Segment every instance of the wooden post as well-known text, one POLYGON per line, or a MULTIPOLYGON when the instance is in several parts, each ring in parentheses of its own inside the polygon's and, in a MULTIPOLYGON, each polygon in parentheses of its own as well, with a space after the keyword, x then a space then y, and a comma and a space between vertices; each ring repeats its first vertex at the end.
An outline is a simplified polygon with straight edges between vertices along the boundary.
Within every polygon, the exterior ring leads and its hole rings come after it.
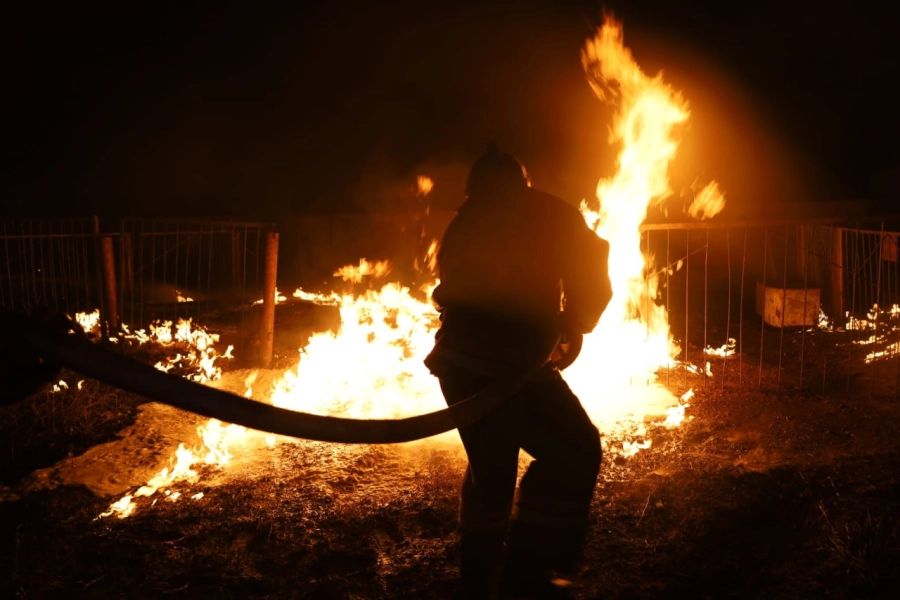
POLYGON ((278 247, 279 236, 278 232, 268 232, 267 237, 263 297, 263 307, 260 336, 260 363, 261 367, 267 367, 271 364, 273 357, 276 291, 278 247))
POLYGON ((111 236, 103 236, 101 239, 101 251, 103 292, 105 312, 101 320, 106 322, 108 329, 106 335, 111 336, 115 335, 118 331, 118 321, 116 283, 115 264, 113 250, 113 241, 111 236))
MULTIPOLYGON (((98 301, 100 316, 100 327, 102 338, 108 337, 108 332, 106 324, 106 295, 103 277, 104 269, 101 244, 99 216, 92 216, 92 231, 93 235, 92 242, 94 258, 94 272, 95 278, 93 283, 99 291, 98 301)), ((87 276, 87 267, 85 272, 87 276)))
POLYGON ((843 229, 835 226, 833 229, 832 240, 831 275, 832 310, 834 314, 832 316, 835 321, 835 326, 841 326, 845 322, 843 288, 844 288, 843 281, 844 270, 843 261, 843 246, 842 239, 843 229))

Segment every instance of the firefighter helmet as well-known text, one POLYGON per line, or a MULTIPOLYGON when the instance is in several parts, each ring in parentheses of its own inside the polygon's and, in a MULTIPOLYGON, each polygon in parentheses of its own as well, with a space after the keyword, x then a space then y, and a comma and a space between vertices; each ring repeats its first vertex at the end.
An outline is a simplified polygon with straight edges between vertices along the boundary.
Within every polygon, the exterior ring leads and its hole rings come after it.
POLYGON ((530 186, 530 182, 524 165, 515 156, 500 151, 496 144, 491 143, 485 153, 476 160, 469 174, 465 191, 467 197, 481 193, 490 193, 498 190, 530 186))

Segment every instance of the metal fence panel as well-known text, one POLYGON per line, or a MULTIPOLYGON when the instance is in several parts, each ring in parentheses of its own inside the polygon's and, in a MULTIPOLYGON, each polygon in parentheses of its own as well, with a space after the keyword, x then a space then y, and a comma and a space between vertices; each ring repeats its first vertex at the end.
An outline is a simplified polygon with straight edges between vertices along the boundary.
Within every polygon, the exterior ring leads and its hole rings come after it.
POLYGON ((91 311, 100 306, 100 292, 96 233, 97 221, 92 218, 35 218, 31 219, 0 219, 0 307, 27 312, 43 307, 53 312, 73 314, 78 311, 91 311))
POLYGON ((121 220, 119 235, 119 287, 123 316, 132 323, 145 323, 155 319, 175 319, 181 316, 202 316, 217 305, 224 303, 249 303, 261 298, 265 260, 265 235, 274 229, 273 224, 224 221, 126 218, 121 220))

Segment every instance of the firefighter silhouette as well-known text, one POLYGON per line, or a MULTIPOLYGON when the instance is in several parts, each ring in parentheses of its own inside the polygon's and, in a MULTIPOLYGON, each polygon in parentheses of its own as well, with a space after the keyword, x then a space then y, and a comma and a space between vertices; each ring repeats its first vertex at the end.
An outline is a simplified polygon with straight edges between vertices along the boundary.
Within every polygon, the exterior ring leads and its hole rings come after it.
POLYGON ((563 336, 576 339, 594 329, 612 294, 607 272, 608 244, 588 228, 577 209, 560 199, 532 188, 522 162, 493 145, 474 163, 467 182, 466 200, 445 233, 438 256, 440 284, 433 292, 433 300, 441 312, 441 326, 426 364, 439 379, 447 403, 451 405, 477 393, 497 379, 537 363, 542 355, 549 359, 521 389, 485 418, 459 430, 469 460, 462 487, 459 513, 461 597, 488 597, 507 540, 506 566, 498 581, 502 592, 515 597, 547 597, 561 592, 552 582, 557 574, 573 572, 587 526, 588 512, 602 457, 599 433, 549 357, 563 336), (534 457, 516 489, 519 449, 534 457))

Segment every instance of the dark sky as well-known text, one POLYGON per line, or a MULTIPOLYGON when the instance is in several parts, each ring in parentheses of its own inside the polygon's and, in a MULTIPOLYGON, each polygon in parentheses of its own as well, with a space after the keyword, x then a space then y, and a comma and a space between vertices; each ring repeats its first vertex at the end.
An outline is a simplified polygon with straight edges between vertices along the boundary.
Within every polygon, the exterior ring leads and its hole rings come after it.
MULTIPOLYGON (((2 18, 2 35, 8 44, 2 101, 2 212, 18 212, 268 218, 291 212, 394 208, 419 172, 434 176, 437 204, 458 204, 466 168, 492 139, 519 156, 529 168, 535 185, 574 201, 592 194, 598 177, 612 172, 615 150, 606 144, 610 109, 593 98, 580 68, 580 48, 601 20, 603 5, 595 2, 488 2, 470 5, 333 2, 302 8, 300 4, 156 2, 27 3, 2 18)), ((648 74, 661 69, 692 105, 692 120, 673 174, 676 193, 695 178, 721 180, 731 202, 741 203, 867 197, 872 176, 899 164, 900 122, 894 88, 900 74, 900 16, 888 2, 853 2, 834 10, 822 4, 765 0, 740 4, 685 0, 678 2, 609 2, 605 5, 624 21, 626 42, 648 74)))

